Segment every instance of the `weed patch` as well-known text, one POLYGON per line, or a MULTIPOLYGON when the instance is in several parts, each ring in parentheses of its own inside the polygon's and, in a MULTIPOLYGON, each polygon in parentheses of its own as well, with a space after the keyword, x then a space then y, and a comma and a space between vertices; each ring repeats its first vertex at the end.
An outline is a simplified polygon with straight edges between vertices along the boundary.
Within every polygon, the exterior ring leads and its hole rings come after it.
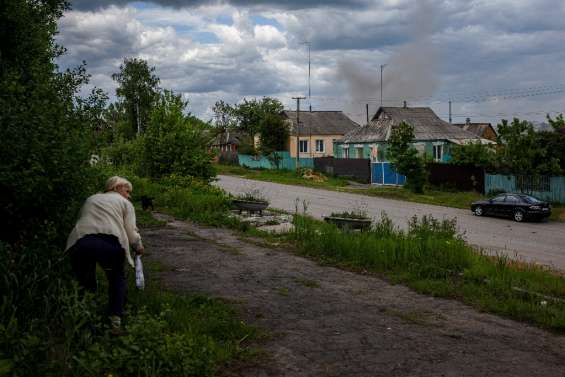
POLYGON ((455 220, 439 221, 431 217, 411 218, 407 232, 397 229, 385 215, 370 231, 358 233, 340 231, 335 226, 295 214, 294 242, 299 253, 326 263, 360 271, 364 270, 384 275, 392 282, 405 284, 419 292, 430 295, 458 299, 480 309, 519 320, 537 324, 542 327, 559 331, 565 331, 565 277, 535 265, 514 262, 505 256, 492 257, 478 253, 464 242, 457 233, 455 220))

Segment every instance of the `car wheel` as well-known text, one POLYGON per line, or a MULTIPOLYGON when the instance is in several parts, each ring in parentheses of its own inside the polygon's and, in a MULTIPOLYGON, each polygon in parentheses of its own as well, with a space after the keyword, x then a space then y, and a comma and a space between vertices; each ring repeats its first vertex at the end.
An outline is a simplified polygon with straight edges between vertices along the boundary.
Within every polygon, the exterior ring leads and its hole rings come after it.
POLYGON ((518 209, 514 211, 513 217, 516 222, 522 222, 524 219, 524 213, 523 211, 518 209))
POLYGON ((484 213, 483 208, 480 206, 476 206, 474 210, 474 214, 477 216, 482 216, 484 213))

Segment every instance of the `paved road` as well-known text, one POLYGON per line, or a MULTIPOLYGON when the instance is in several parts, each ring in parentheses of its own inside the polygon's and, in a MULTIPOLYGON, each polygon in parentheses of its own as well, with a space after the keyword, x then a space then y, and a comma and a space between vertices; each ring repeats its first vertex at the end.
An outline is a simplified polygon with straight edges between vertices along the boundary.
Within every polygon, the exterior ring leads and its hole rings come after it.
POLYGON ((307 203, 307 210, 310 215, 320 218, 331 213, 359 208, 364 209, 373 217, 378 219, 383 210, 398 226, 405 227, 410 217, 429 214, 439 219, 456 218, 460 230, 469 243, 480 247, 491 253, 503 252, 513 257, 548 265, 561 270, 565 270, 565 224, 556 222, 542 223, 518 223, 505 219, 473 216, 470 210, 465 210, 386 199, 310 188, 257 181, 230 176, 220 176, 216 185, 234 194, 247 192, 257 189, 270 200, 272 207, 294 212, 296 198, 307 203))

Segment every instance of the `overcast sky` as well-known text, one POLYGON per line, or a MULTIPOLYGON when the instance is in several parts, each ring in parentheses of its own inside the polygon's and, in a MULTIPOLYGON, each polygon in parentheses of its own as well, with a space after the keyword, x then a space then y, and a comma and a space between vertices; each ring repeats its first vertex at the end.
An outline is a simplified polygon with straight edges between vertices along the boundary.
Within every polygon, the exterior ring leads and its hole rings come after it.
POLYGON ((497 122, 502 118, 517 117, 532 120, 543 120, 546 113, 554 115, 565 111, 565 2, 560 0, 382 0, 324 1, 320 0, 264 1, 197 1, 167 0, 152 2, 134 2, 114 0, 74 0, 72 7, 59 22, 58 42, 69 51, 59 62, 61 68, 74 67, 84 60, 92 77, 91 83, 115 95, 115 85, 111 77, 125 57, 139 57, 147 60, 161 80, 161 87, 182 93, 190 101, 189 110, 204 120, 210 120, 212 107, 219 99, 233 104, 245 98, 276 97, 289 109, 297 108, 293 96, 308 96, 308 50, 311 62, 310 79, 311 99, 302 102, 301 109, 307 109, 310 103, 313 110, 342 110, 359 123, 365 123, 365 104, 369 104, 371 116, 380 104, 380 71, 383 64, 383 104, 389 106, 400 106, 405 99, 409 106, 430 106, 446 121, 451 98, 453 122, 464 122, 467 116, 474 122, 484 121, 497 122))

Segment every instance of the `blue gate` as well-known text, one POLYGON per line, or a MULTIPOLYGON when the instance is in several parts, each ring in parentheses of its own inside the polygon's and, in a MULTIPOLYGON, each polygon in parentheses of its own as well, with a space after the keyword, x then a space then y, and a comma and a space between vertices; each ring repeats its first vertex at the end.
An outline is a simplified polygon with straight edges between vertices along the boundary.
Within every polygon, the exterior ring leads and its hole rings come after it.
POLYGON ((371 183, 375 184, 384 185, 405 185, 406 177, 396 172, 393 165, 388 162, 379 162, 377 163, 371 163, 371 183))

